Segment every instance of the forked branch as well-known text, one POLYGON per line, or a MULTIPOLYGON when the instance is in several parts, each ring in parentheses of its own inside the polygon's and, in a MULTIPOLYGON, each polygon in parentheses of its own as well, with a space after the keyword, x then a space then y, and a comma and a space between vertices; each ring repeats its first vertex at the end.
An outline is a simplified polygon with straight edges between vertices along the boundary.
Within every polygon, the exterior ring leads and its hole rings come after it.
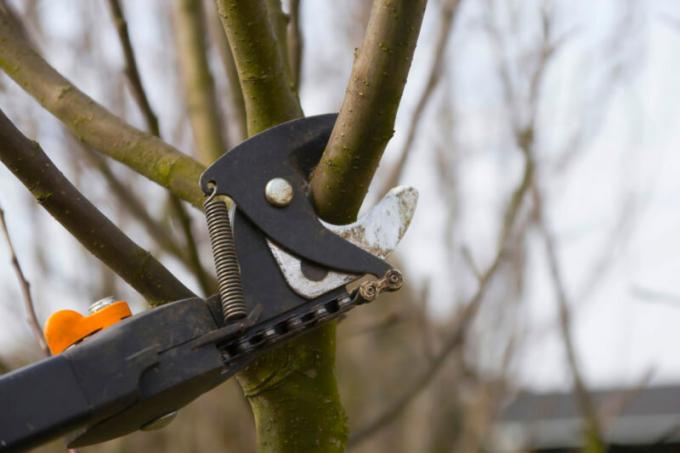
POLYGON ((0 8, 0 67, 17 83, 63 123, 76 136, 93 148, 119 161, 197 207, 201 206, 204 197, 197 184, 204 167, 194 160, 158 138, 133 127, 100 105, 73 85, 40 56, 20 32, 15 19, 8 11, 0 8))
POLYGON ((125 235, 77 190, 54 165, 38 145, 27 138, 18 130, 0 110, 0 159, 15 176, 24 184, 43 207, 94 255, 102 261, 147 299, 152 305, 193 296, 193 293, 180 282, 159 262, 125 235))

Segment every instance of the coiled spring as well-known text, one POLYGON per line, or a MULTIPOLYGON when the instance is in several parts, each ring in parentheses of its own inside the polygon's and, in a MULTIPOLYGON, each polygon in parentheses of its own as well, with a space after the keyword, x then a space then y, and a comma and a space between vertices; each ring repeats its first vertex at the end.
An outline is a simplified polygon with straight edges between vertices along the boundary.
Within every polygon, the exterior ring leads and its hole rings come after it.
POLYGON ((243 294, 240 277, 240 272, 231 225, 229 220, 227 207, 224 201, 215 197, 216 187, 213 193, 205 200, 204 207, 215 265, 224 320, 229 321, 247 316, 247 310, 243 294))

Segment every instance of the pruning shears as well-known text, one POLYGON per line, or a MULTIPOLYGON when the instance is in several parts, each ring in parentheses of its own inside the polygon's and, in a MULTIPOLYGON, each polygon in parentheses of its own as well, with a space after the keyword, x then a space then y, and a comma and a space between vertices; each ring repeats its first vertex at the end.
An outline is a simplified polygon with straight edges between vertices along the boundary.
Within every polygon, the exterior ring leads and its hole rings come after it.
POLYGON ((265 131, 245 141, 213 163, 201 176, 200 185, 206 196, 205 210, 220 292, 206 299, 194 297, 173 302, 133 315, 124 301, 105 301, 92 306, 88 317, 67 309, 55 313, 46 321, 45 334, 53 356, 0 377, 0 452, 27 449, 66 434, 69 448, 98 443, 136 431, 164 427, 179 409, 235 374, 261 353, 376 298, 382 292, 400 289, 403 275, 384 260, 402 238, 416 209, 417 191, 406 187, 393 188, 369 213, 352 224, 340 226, 325 223, 316 216, 308 191, 308 177, 320 158, 336 119, 335 113, 291 121, 265 131), (234 200, 229 210, 224 196, 234 200), (351 284, 368 275, 359 285, 351 284))

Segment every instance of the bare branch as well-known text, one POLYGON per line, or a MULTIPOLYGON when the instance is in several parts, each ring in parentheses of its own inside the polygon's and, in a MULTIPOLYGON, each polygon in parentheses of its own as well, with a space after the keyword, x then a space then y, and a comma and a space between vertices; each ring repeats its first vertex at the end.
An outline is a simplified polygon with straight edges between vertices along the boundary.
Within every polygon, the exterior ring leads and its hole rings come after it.
POLYGON ((130 85, 132 94, 140 108, 149 130, 155 136, 160 137, 160 128, 158 119, 151 106, 143 86, 136 59, 129 34, 127 22, 121 5, 119 0, 109 0, 109 5, 119 39, 122 47, 125 63, 125 72, 130 85))
POLYGON ((46 342, 35 311, 35 307, 31 293, 30 284, 24 274, 18 259, 8 228, 5 217, 4 210, 0 207, 0 225, 9 250, 11 263, 13 267, 21 290, 24 307, 26 314, 26 320, 36 342, 45 356, 49 356, 50 352, 46 342))
POLYGON ((212 34, 217 44, 220 58, 226 75, 229 88, 229 95, 227 101, 229 104, 229 111, 236 125, 236 136, 231 136, 230 148, 243 140, 247 137, 247 121, 245 109, 245 104, 237 70, 235 64, 233 55, 224 30, 220 22, 218 15, 212 13, 209 18, 212 34))
POLYGON ((604 451, 602 440, 602 430, 596 406, 588 390, 581 372, 571 329, 571 317, 568 300, 562 277, 562 273, 557 256, 554 239, 547 225, 541 195, 535 183, 532 190, 537 218, 537 223, 544 240, 549 270, 558 303, 561 335, 573 381, 574 391, 578 404, 586 423, 586 441, 596 449, 588 451, 604 451))
POLYGON ((248 134, 252 135, 274 125, 302 116, 302 110, 297 97, 290 84, 284 57, 279 51, 275 38, 276 35, 269 22, 268 8, 265 0, 217 0, 218 11, 230 45, 238 73, 247 113, 248 134))
POLYGON ((406 387, 404 392, 392 402, 378 415, 351 436, 349 446, 355 446, 366 440, 399 417, 412 401, 429 385, 441 368, 450 354, 462 346, 475 316, 478 312, 487 290, 501 265, 511 241, 512 233, 516 226, 519 215, 520 209, 530 188, 534 170, 533 161, 526 159, 524 173, 518 186, 514 191, 506 208, 501 227, 501 234, 494 259, 481 274, 476 291, 464 304, 457 314, 451 326, 451 333, 447 338, 438 354, 431 360, 427 367, 415 381, 406 387))
POLYGON ((433 58, 426 84, 418 100, 408 127, 405 141, 398 155, 399 159, 389 173, 378 192, 380 198, 399 182, 405 167, 420 125, 423 123, 422 119, 423 113, 432 98, 432 94, 440 81, 445 60, 445 53, 460 2, 460 0, 445 0, 442 5, 441 19, 435 46, 433 58))
POLYGON ((42 206, 93 254, 113 270, 148 300, 153 305, 193 296, 193 293, 180 282, 161 264, 131 240, 111 222, 74 187, 54 165, 36 143, 29 141, 0 110, 0 159, 30 191, 42 206))
POLYGON ((180 0, 175 3, 174 19, 179 63, 184 84, 184 92, 198 157, 203 164, 207 165, 218 158, 226 151, 224 131, 215 96, 214 84, 208 61, 203 4, 201 0, 180 0))
POLYGON ((0 40, 3 44, 0 48, 0 66, 10 77, 69 128, 73 134, 90 146, 121 162, 164 187, 181 198, 200 208, 204 197, 197 183, 200 175, 204 169, 202 165, 156 137, 138 130, 110 112, 75 87, 44 60, 20 34, 15 32, 17 26, 12 17, 0 8, 0 40))
POLYGON ((279 55, 284 64, 287 75, 292 87, 294 85, 292 81, 292 72, 289 59, 288 44, 288 36, 287 32, 289 20, 287 15, 283 12, 282 5, 282 0, 266 0, 268 14, 271 27, 273 32, 279 55))
MULTIPOLYGON (((152 134, 160 138, 160 125, 157 117, 152 108, 141 79, 134 50, 131 43, 126 19, 122 8, 118 0, 109 0, 111 10, 123 51, 126 68, 126 74, 130 83, 135 98, 143 114, 149 130, 152 134)), ((216 286, 208 277, 198 257, 197 245, 192 232, 190 218, 184 207, 175 195, 169 193, 169 201, 180 223, 186 242, 187 254, 183 253, 176 245, 170 234, 163 232, 159 237, 163 239, 164 243, 170 246, 170 251, 180 258, 195 275, 205 295, 209 295, 216 286)), ((111 172, 106 172, 106 164, 100 158, 99 167, 103 172, 109 183, 119 195, 124 195, 127 191, 117 180, 111 172)), ((136 210, 142 221, 148 226, 157 225, 139 204, 135 203, 132 196, 128 192, 127 201, 134 201, 130 207, 136 210)), ((192 20, 202 20, 202 11, 199 4, 198 12, 192 11, 192 20)), ((221 155, 223 147, 220 136, 219 150, 221 155)), ((183 5, 183 9, 191 9, 191 5, 183 5)), ((205 163, 209 163, 213 159, 209 158, 205 163)), ((187 64, 201 63, 192 61, 187 64)), ((203 53, 204 60, 206 67, 205 53, 203 53)), ((164 230, 162 227, 155 230, 164 230)))
POLYGON ((352 221, 357 214, 386 145, 392 136, 396 114, 406 82, 426 6, 426 0, 374 0, 365 36, 355 61, 339 116, 321 160, 314 173, 311 184, 313 197, 319 214, 327 221, 340 224, 352 221))
POLYGON ((168 198, 179 222, 181 230, 185 240, 186 253, 182 253, 182 261, 184 261, 188 268, 192 270, 205 296, 207 296, 215 292, 217 288, 217 281, 210 275, 205 270, 201 262, 196 241, 193 233, 192 222, 190 217, 180 199, 171 195, 168 198))
POLYGON ((631 288, 631 291, 634 297, 645 300, 655 302, 662 302, 669 303, 675 306, 680 306, 680 294, 670 293, 636 285, 631 288))
MULTIPOLYGON (((178 243, 168 229, 155 220, 137 196, 129 190, 127 186, 114 174, 104 157, 99 154, 84 150, 85 157, 90 160, 104 178, 112 192, 122 203, 125 207, 145 228, 149 234, 158 244, 164 250, 183 262, 186 267, 194 272, 204 294, 211 294, 216 286, 216 280, 205 272, 202 265, 196 266, 196 260, 200 264, 196 246, 187 246, 185 251, 178 243)), ((184 216, 177 216, 185 236, 193 236, 193 232, 186 229, 184 223, 190 220, 188 213, 183 212, 184 216)), ((169 203, 179 203, 179 198, 169 195, 169 203)), ((194 243, 193 239, 187 243, 194 243)))
POLYGON ((291 82, 295 91, 299 94, 301 79, 302 60, 304 45, 304 40, 300 23, 300 14, 301 0, 289 0, 289 7, 288 42, 288 55, 291 71, 291 82))

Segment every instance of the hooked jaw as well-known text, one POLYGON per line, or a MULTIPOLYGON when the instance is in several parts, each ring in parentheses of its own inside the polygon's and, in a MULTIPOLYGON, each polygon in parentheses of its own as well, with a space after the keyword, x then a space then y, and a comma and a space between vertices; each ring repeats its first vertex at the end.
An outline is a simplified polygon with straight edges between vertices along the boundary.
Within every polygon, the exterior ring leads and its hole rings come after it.
MULTIPOLYGON (((399 186, 390 190, 380 202, 355 222, 347 225, 334 225, 321 221, 324 227, 365 251, 383 259, 396 248, 409 226, 417 207, 418 193, 413 187, 399 186)), ((311 275, 308 263, 268 239, 267 243, 288 285, 300 296, 311 299, 358 279, 362 275, 329 270, 325 271, 314 266, 315 275, 311 275)))

